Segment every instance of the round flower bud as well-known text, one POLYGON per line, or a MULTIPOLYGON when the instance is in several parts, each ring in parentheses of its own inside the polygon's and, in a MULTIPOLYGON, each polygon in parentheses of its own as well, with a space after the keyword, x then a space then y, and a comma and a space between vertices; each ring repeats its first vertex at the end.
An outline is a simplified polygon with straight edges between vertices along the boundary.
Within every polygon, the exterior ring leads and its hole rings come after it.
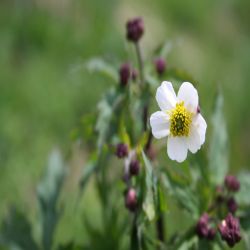
POLYGON ((126 25, 127 31, 127 39, 130 41, 134 42, 138 42, 139 40, 142 36, 144 32, 144 25, 143 20, 139 17, 132 19, 128 21, 126 25))
POLYGON ((137 197, 136 192, 134 188, 129 188, 127 192, 126 191, 125 200, 125 204, 126 208, 130 210, 132 212, 134 212, 136 210, 137 204, 137 197))
POLYGON ((241 240, 240 230, 239 221, 238 219, 233 217, 231 213, 230 212, 227 216, 218 227, 221 235, 222 240, 226 241, 229 246, 232 247, 241 240))
POLYGON ((140 168, 140 164, 138 160, 134 159, 135 160, 131 160, 129 167, 129 169, 131 176, 135 175, 134 176, 138 175, 140 168))
POLYGON ((231 212, 233 214, 237 211, 238 207, 238 205, 234 198, 232 197, 230 198, 229 198, 227 202, 227 206, 230 213, 231 212))
POLYGON ((127 63, 123 63, 125 64, 121 65, 119 72, 120 81, 120 85, 122 86, 126 86, 128 83, 130 79, 131 73, 131 69, 129 64, 127 63))
POLYGON ((157 58, 155 61, 155 68, 158 74, 161 75, 163 74, 166 68, 166 63, 164 59, 162 58, 157 58))
POLYGON ((235 192, 239 191, 240 187, 240 184, 236 177, 232 175, 229 175, 225 177, 225 182, 224 180, 225 185, 229 191, 235 192))
POLYGON ((196 231, 197 235, 201 238, 206 238, 208 235, 209 230, 208 225, 209 221, 209 217, 207 213, 204 213, 200 218, 196 226, 196 231))
POLYGON ((117 145, 116 148, 116 154, 118 158, 123 158, 127 156, 128 156, 128 146, 125 144, 121 143, 117 145))

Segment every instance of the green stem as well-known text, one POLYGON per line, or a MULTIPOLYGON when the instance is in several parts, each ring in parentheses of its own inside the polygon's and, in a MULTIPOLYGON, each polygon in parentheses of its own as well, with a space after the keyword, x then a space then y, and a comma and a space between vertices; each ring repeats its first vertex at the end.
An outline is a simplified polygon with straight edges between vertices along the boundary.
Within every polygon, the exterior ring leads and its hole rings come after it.
POLYGON ((144 65, 141 51, 139 43, 135 43, 136 52, 138 61, 139 73, 140 81, 141 85, 144 85, 144 65))

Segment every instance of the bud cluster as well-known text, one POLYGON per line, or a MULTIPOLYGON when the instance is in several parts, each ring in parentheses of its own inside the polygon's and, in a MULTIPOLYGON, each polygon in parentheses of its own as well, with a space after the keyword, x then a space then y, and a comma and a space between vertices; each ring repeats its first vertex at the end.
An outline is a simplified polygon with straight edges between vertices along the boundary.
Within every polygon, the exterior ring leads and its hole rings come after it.
POLYGON ((126 208, 132 212, 136 211, 137 205, 137 194, 135 188, 131 187, 131 182, 130 180, 132 176, 136 176, 139 174, 140 168, 140 163, 136 156, 135 152, 132 150, 129 151, 129 149, 128 145, 122 143, 118 143, 116 147, 116 153, 117 157, 121 159, 122 157, 124 160, 124 173, 123 180, 126 184, 127 186, 124 199, 125 199, 125 204, 126 208))
POLYGON ((236 201, 233 195, 240 189, 240 184, 236 177, 231 175, 226 176, 224 181, 224 185, 216 187, 216 196, 215 201, 208 211, 215 210, 214 218, 210 217, 206 212, 201 216, 196 225, 196 233, 200 238, 204 238, 209 240, 213 240, 216 233, 216 227, 211 225, 215 224, 212 222, 215 221, 221 216, 221 211, 225 211, 227 215, 217 227, 222 239, 222 240, 226 241, 229 246, 232 247, 241 240, 239 220, 233 216, 237 210, 238 206, 236 201))
POLYGON ((228 211, 234 215, 238 208, 238 205, 234 197, 234 195, 240 188, 240 184, 236 177, 232 175, 227 175, 224 180, 224 185, 216 188, 216 197, 217 205, 225 205, 228 211))

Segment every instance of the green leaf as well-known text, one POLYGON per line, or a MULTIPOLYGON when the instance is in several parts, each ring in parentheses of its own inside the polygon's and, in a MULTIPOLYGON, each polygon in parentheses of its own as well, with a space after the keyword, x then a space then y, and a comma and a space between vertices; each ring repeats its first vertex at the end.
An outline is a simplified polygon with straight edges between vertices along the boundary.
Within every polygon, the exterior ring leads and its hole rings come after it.
POLYGON ((92 174, 94 173, 98 166, 97 154, 95 153, 93 153, 89 161, 85 164, 80 182, 80 189, 83 190, 92 174))
POLYGON ((38 247, 35 242, 32 236, 32 229, 30 224, 27 218, 24 213, 18 211, 14 208, 12 208, 9 212, 8 216, 4 220, 1 226, 0 245, 1 246, 11 247, 7 249, 14 249, 30 250, 30 249, 34 250, 38 250, 38 247))
POLYGON ((99 73, 103 75, 104 76, 108 77, 114 81, 117 82, 119 81, 119 77, 117 69, 116 69, 112 66, 103 60, 104 59, 98 58, 92 58, 94 59, 90 59, 86 64, 86 68, 92 73, 99 73))
POLYGON ((66 171, 64 163, 60 151, 54 150, 51 154, 49 158, 48 165, 46 172, 42 180, 38 186, 37 191, 39 201, 41 217, 42 231, 42 244, 44 249, 51 249, 53 241, 53 234, 60 215, 60 213, 57 209, 57 203, 65 175, 66 171))
POLYGON ((189 184, 180 177, 177 172, 174 172, 167 168, 165 168, 165 176, 163 173, 162 177, 163 183, 168 193, 174 197, 177 201, 180 207, 184 208, 185 210, 191 214, 194 219, 197 219, 199 216, 199 201, 192 188, 191 183, 189 184))
POLYGON ((213 130, 209 151, 209 168, 211 179, 211 181, 215 184, 220 184, 222 183, 224 178, 228 171, 228 139, 226 125, 224 117, 223 108, 223 98, 221 94, 218 94, 216 100, 214 113, 212 117, 212 126, 213 130))
POLYGON ((98 109, 99 113, 96 125, 95 127, 97 132, 98 132, 98 136, 97 145, 99 149, 100 150, 105 143, 107 139, 109 139, 112 131, 111 122, 117 108, 118 108, 122 101, 124 97, 123 95, 114 89, 111 89, 98 104, 98 109))
POLYGON ((250 172, 248 171, 241 171, 243 172, 239 173, 238 177, 237 177, 240 183, 240 188, 239 192, 236 193, 236 197, 237 201, 240 205, 250 205, 250 197, 249 193, 250 187, 250 172))
POLYGON ((145 166, 146 174, 146 195, 145 199, 143 203, 143 209, 147 216, 150 221, 151 221, 154 219, 155 215, 155 209, 153 195, 153 168, 150 162, 143 151, 142 150, 142 154, 145 166))

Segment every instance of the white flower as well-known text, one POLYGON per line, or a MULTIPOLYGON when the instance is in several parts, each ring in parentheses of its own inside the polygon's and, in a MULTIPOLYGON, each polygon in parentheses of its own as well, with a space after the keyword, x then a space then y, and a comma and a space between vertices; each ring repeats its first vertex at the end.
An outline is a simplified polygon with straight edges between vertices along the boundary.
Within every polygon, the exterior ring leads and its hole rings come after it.
POLYGON ((193 153, 197 152, 205 141, 205 137, 207 125, 206 122, 199 111, 198 100, 198 95, 197 91, 191 83, 187 82, 183 82, 176 97, 176 95, 171 82, 164 81, 157 90, 156 95, 156 99, 161 111, 158 111, 152 114, 150 118, 150 124, 152 128, 152 133, 155 138, 159 139, 168 136, 167 145, 167 151, 169 158, 178 162, 182 162, 186 159, 188 150, 193 153))

